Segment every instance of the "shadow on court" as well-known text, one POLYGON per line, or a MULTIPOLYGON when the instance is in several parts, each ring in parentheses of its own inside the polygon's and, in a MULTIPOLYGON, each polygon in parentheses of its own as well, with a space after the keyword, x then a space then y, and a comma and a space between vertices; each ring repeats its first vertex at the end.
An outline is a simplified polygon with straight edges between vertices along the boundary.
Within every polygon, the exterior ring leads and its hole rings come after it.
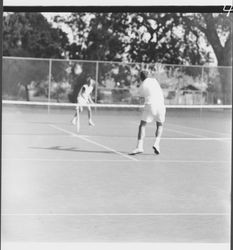
MULTIPOLYGON (((42 124, 47 125, 51 123, 47 121, 42 122, 44 121, 27 121, 27 123, 34 124, 42 124)), ((59 124, 66 125, 75 126, 71 124, 71 121, 70 123, 68 122, 55 121, 51 122, 54 124, 59 124)))
MULTIPOLYGON (((109 154, 116 154, 115 152, 111 151, 106 151, 108 150, 104 151, 88 150, 83 150, 83 149, 81 150, 77 148, 73 147, 65 147, 59 146, 56 146, 52 147, 30 147, 31 149, 35 149, 50 150, 67 151, 73 152, 84 153, 92 153, 109 154)), ((130 152, 118 151, 118 152, 123 154, 128 155, 130 154, 130 152)), ((150 155, 155 156, 155 154, 151 153, 152 154, 146 153, 141 154, 139 155, 150 155)), ((137 155, 133 155, 136 157, 137 157, 137 155)))
MULTIPOLYGON (((37 149, 46 150, 51 150, 64 151, 68 151, 80 153, 92 153, 109 154, 115 154, 115 152, 106 150, 106 151, 101 150, 95 151, 97 150, 85 150, 74 147, 65 147, 59 146, 56 146, 52 147, 31 147, 29 148, 34 149, 39 150, 37 149)), ((123 154, 128 154, 128 152, 122 152, 118 151, 123 154)))

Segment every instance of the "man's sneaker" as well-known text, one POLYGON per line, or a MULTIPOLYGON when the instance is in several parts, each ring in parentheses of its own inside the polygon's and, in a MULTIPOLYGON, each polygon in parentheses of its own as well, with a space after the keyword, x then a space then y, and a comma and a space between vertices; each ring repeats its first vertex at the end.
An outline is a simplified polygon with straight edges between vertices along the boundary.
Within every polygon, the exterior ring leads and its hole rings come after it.
POLYGON ((89 121, 89 126, 95 126, 95 124, 91 121, 89 121))
POLYGON ((137 148, 133 150, 130 154, 130 155, 134 155, 138 154, 143 153, 143 149, 141 149, 137 148))
POLYGON ((158 154, 156 155, 160 154, 160 150, 159 145, 155 145, 151 148, 153 148, 155 154, 158 154))

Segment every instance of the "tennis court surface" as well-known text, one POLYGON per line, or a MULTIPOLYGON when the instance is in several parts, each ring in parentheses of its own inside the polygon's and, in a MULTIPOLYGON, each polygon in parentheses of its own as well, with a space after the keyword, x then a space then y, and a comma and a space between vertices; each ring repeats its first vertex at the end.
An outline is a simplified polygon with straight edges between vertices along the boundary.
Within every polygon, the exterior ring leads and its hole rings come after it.
POLYGON ((81 115, 81 127, 79 135, 71 123, 73 108, 51 108, 48 113, 46 108, 35 106, 9 106, 3 104, 2 117, 2 240, 6 242, 132 242, 183 243, 230 243, 231 153, 231 109, 168 109, 161 145, 161 154, 157 156, 153 154, 152 146, 154 141, 154 124, 147 125, 144 153, 136 156, 128 155, 135 146, 140 112, 127 109, 110 109, 98 108, 92 113, 96 127, 88 127, 86 110, 81 115))

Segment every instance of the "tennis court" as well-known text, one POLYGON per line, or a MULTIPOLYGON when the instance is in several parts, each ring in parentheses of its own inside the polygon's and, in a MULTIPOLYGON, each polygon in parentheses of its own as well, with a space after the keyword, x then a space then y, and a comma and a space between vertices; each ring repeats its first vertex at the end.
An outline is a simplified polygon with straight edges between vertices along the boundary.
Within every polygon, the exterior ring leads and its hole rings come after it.
POLYGON ((168 109, 161 145, 161 152, 159 156, 154 155, 152 148, 154 140, 154 128, 152 124, 147 126, 144 153, 136 156, 128 155, 135 146, 140 112, 127 109, 111 109, 97 108, 92 115, 96 127, 89 127, 87 123, 87 115, 85 111, 81 114, 81 129, 78 135, 71 121, 74 109, 60 109, 51 107, 49 114, 46 108, 29 106, 11 106, 3 105, 2 118, 2 240, 6 242, 112 242, 209 243, 230 243, 231 155, 231 109, 168 109))

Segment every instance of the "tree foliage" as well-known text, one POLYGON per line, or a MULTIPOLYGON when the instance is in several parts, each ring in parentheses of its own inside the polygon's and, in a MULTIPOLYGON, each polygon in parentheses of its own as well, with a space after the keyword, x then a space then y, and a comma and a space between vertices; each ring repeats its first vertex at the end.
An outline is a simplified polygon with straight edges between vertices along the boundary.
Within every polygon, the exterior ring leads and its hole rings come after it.
MULTIPOLYGON (((4 15, 3 22, 3 56, 10 56, 29 57, 38 58, 63 58, 69 42, 67 36, 67 34, 58 28, 53 28, 52 26, 42 14, 38 13, 15 13, 4 15)), ((29 101, 29 90, 33 82, 34 89, 39 91, 41 82, 46 81, 48 86, 49 65, 48 61, 29 60, 20 60, 20 61, 9 59, 11 60, 5 62, 3 69, 4 72, 3 77, 3 83, 5 94, 10 93, 15 96, 17 91, 21 88, 25 89, 25 99, 29 101), (8 64, 11 64, 10 68, 8 64)), ((62 81, 66 73, 64 70, 62 71, 58 69, 52 69, 53 73, 55 73, 57 81, 62 81)))
POLYGON ((69 53, 69 58, 75 59, 98 60, 108 60, 121 61, 122 57, 121 57, 125 51, 125 46, 124 42, 122 38, 127 36, 126 30, 127 26, 126 22, 128 17, 127 13, 71 13, 70 17, 56 16, 54 19, 55 22, 60 23, 66 23, 71 29, 73 33, 74 42, 70 45, 68 49, 69 53))
POLYGON ((38 86, 41 82, 46 80, 48 76, 48 67, 49 65, 47 61, 38 60, 30 60, 4 59, 3 64, 3 76, 2 80, 3 90, 3 95, 14 96, 18 96, 19 90, 22 87, 25 91, 25 99, 29 101, 30 100, 29 95, 29 87, 32 82, 34 82, 38 86))
MULTIPOLYGON (((193 34, 197 37, 203 35, 212 48, 217 59, 218 66, 232 66, 232 21, 231 17, 225 14, 209 13, 204 13, 200 14, 196 13, 194 14, 190 14, 182 15, 183 22, 184 26, 189 32, 193 34)), ((220 93, 221 93, 219 97, 223 100, 223 103, 231 103, 232 97, 231 95, 232 91, 232 82, 231 80, 232 76, 232 71, 222 67, 219 67, 219 74, 220 78, 219 81, 220 93)))
POLYGON ((232 19, 225 14, 207 13, 193 13, 191 14, 181 14, 182 18, 182 22, 184 27, 188 34, 192 34, 197 38, 203 35, 209 45, 212 47, 217 59, 219 66, 228 66, 232 65, 232 19))
POLYGON ((38 13, 12 13, 14 14, 9 14, 3 17, 3 55, 6 56, 40 57, 43 58, 45 57, 50 58, 62 58, 68 44, 67 34, 60 29, 56 28, 52 28, 51 24, 49 24, 46 18, 42 14, 38 13))
POLYGON ((73 13, 67 18, 57 16, 54 20, 56 22, 65 22, 72 29, 74 36, 74 41, 69 48, 69 53, 72 58, 80 59, 99 60, 108 60, 121 61, 124 59, 134 62, 156 62, 176 64, 193 64, 201 65, 211 61, 211 57, 210 52, 206 50, 206 47, 211 46, 218 61, 218 65, 232 65, 232 56, 229 55, 232 37, 230 18, 223 14, 200 13, 123 13, 73 13))
POLYGON ((102 60, 120 61, 125 60, 135 62, 156 62, 176 64, 203 64, 211 60, 210 54, 206 49, 207 46, 211 46, 219 64, 217 65, 226 66, 232 65, 232 40, 231 19, 225 14, 217 13, 128 13, 124 12, 120 13, 72 13, 68 16, 58 15, 54 18, 54 23, 65 23, 71 28, 73 35, 73 42, 69 43, 66 33, 58 28, 53 28, 41 13, 14 13, 3 17, 3 55, 62 58, 66 54, 71 59, 102 60))

